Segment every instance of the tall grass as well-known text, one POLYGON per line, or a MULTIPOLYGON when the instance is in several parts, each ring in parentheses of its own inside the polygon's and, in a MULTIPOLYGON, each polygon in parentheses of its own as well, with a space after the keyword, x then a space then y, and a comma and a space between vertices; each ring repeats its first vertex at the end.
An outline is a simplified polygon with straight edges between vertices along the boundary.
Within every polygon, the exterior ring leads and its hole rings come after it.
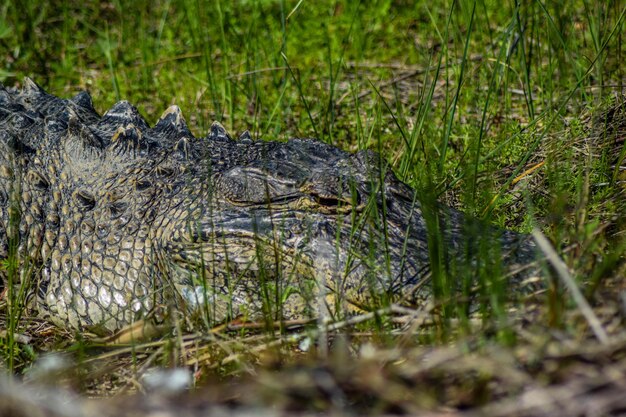
MULTIPOLYGON (((33 77, 53 93, 64 97, 84 87, 90 90, 101 113, 119 99, 131 100, 151 121, 174 102, 183 109, 197 136, 203 135, 213 119, 222 121, 233 133, 251 129, 254 136, 275 140, 312 136, 351 151, 367 148, 381 152, 400 178, 419 190, 425 210, 434 291, 443 312, 439 334, 454 333, 454 317, 467 318, 465 300, 471 282, 482 282, 493 291, 483 297, 482 311, 491 311, 502 324, 506 322, 507 289, 496 282, 498 265, 488 261, 497 257, 499 249, 483 243, 479 250, 479 265, 450 265, 439 212, 434 209, 441 200, 499 225, 529 232, 533 224, 543 224, 554 242, 587 239, 588 257, 606 245, 607 236, 588 232, 582 224, 605 207, 591 191, 591 181, 607 169, 608 160, 602 163, 545 146, 585 110, 596 108, 624 88, 624 5, 617 1, 576 0, 562 5, 539 1, 499 3, 485 0, 449 1, 436 4, 382 0, 359 2, 245 1, 208 3, 197 0, 168 0, 156 2, 88 2, 77 6, 56 0, 37 7, 34 3, 9 1, 0 6, 0 56, 5 64, 0 70, 0 80, 9 85, 16 84, 24 74, 33 77), (520 176, 527 177, 542 189, 517 191, 520 176), (547 162, 542 168, 525 175, 532 163, 547 162), (525 208, 525 201, 532 203, 532 217, 525 208), (577 172, 564 177, 564 167, 577 172)), ((261 279, 266 281, 264 299, 271 316, 280 308, 282 288, 269 282, 278 270, 271 265, 261 265, 261 279)), ((617 253, 591 273, 596 284, 622 259, 617 253)), ((555 326, 566 303, 551 303, 555 326)), ((15 283, 17 263, 9 260, 5 269, 15 283)), ((10 314, 9 335, 17 328, 16 315, 10 314)), ((564 255, 574 268, 590 268, 564 255)), ((375 214, 385 230, 385 212, 375 214)), ((212 327, 210 310, 205 312, 205 324, 212 327)), ((12 352, 15 343, 9 338, 5 348, 12 352)), ((615 187, 617 171, 614 167, 611 187, 615 187)), ((260 243, 259 260, 267 249, 260 243)), ((511 341, 510 334, 503 331, 503 340, 511 341)), ((557 142, 564 149, 571 144, 557 142)))

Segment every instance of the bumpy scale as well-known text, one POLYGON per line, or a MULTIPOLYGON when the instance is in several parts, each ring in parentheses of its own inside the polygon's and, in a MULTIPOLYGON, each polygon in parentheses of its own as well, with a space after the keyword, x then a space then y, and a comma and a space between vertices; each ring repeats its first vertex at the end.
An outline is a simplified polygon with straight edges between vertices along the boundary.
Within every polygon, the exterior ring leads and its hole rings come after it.
MULTIPOLYGON (((411 301, 429 294, 430 259, 436 251, 428 250, 428 227, 414 190, 397 180, 374 152, 347 153, 312 139, 293 139, 284 143, 252 140, 247 131, 236 141, 216 122, 206 137, 194 138, 177 106, 168 108, 152 129, 133 106, 123 100, 101 116, 94 110, 90 96, 83 92, 70 99, 57 99, 26 78, 22 91, 0 87, 0 259, 8 258, 11 244, 16 242, 19 259, 35 285, 33 308, 58 325, 78 329, 98 327, 111 332, 131 323, 162 305, 187 311, 200 311, 216 321, 241 316, 279 319, 340 314, 357 306, 364 309, 396 297, 411 301)), ((467 255, 467 240, 461 231, 478 224, 487 240, 500 239, 502 264, 509 271, 534 259, 534 246, 526 236, 486 227, 449 208, 433 208, 435 221, 445 237, 443 259, 477 263, 467 255)), ((530 275, 517 273, 511 282, 516 285, 530 275)))

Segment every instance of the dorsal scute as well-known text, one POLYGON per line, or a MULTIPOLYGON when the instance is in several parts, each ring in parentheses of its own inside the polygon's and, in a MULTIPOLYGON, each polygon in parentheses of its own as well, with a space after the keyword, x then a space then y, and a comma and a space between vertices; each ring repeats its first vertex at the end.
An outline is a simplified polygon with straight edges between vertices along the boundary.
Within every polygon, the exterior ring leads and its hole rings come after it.
POLYGON ((0 108, 5 107, 10 107, 14 105, 15 105, 15 101, 12 96, 10 92, 0 83, 0 108))
POLYGON ((175 143, 173 149, 174 151, 172 155, 178 159, 182 160, 187 161, 198 158, 200 154, 198 148, 192 139, 188 137, 182 137, 175 143))
POLYGON ((90 94, 86 91, 82 91, 67 101, 68 105, 72 106, 75 111, 82 119, 91 123, 96 123, 100 117, 93 105, 93 102, 90 94))
POLYGON ((135 107, 127 101, 122 100, 109 109, 102 117, 95 127, 100 131, 103 132, 103 136, 112 138, 120 127, 125 127, 132 125, 143 133, 145 131, 149 128, 148 124, 135 107))
POLYGON ((166 147, 175 143, 183 137, 192 138, 194 137, 187 125, 184 117, 179 107, 174 104, 167 109, 163 113, 155 125, 151 132, 153 136, 162 146, 166 147))
POLYGON ((93 107, 89 94, 85 92, 80 93, 71 99, 62 99, 48 93, 40 86, 28 77, 26 77, 23 82, 22 90, 14 94, 13 97, 9 96, 12 100, 12 105, 11 109, 16 113, 20 110, 24 113, 28 113, 33 117, 60 119, 67 120, 69 110, 73 111, 84 123, 96 123, 100 117, 93 107))
POLYGON ((52 115, 56 113, 67 106, 66 101, 46 92, 46 91, 31 79, 27 77, 25 77, 22 84, 22 89, 15 96, 15 100, 21 104, 30 111, 46 116, 52 115))
POLYGON ((175 105, 171 106, 163 113, 150 133, 163 149, 169 149, 173 151, 170 155, 174 158, 186 161, 198 158, 200 154, 198 141, 189 129, 187 125, 184 117, 179 107, 175 105))
POLYGON ((85 109, 93 110, 95 112, 92 99, 90 94, 86 91, 82 91, 78 93, 75 96, 70 99, 73 103, 85 109))
POLYGON ((31 110, 21 103, 17 96, 20 94, 13 89, 6 89, 0 85, 0 130, 15 137, 15 150, 18 151, 26 147, 32 149, 40 146, 43 138, 41 122, 44 116, 39 112, 31 110))
POLYGON ((232 137, 228 133, 222 124, 217 121, 214 121, 211 126, 207 139, 211 140, 224 141, 232 141, 232 137))
POLYGON ((0 82, 0 124, 16 115, 29 114, 29 113, 35 115, 36 113, 28 110, 17 98, 18 93, 12 88, 7 88, 0 82))
POLYGON ((84 123, 72 108, 68 107, 63 114, 64 118, 67 118, 67 128, 65 134, 61 140, 62 148, 71 160, 87 160, 102 159, 104 145, 102 139, 97 133, 92 130, 88 124, 84 123))
POLYGON ((181 129, 187 129, 187 125, 181 110, 177 105, 172 105, 164 111, 155 125, 153 129, 155 133, 160 132, 164 132, 177 131, 181 129))
POLYGON ((238 138, 238 141, 242 143, 249 144, 253 143, 253 140, 251 135, 249 131, 247 130, 246 130, 240 134, 238 138))
POLYGON ((109 147, 107 148, 109 155, 116 157, 130 157, 134 158, 138 156, 144 156, 150 151, 153 146, 149 141, 144 138, 144 133, 133 124, 129 124, 125 126, 119 126, 118 128, 111 138, 109 147))
POLYGON ((24 77, 22 85, 21 95, 23 98, 30 97, 36 99, 51 96, 41 87, 29 77, 24 77))
POLYGON ((0 83, 0 130, 5 131, 9 130, 7 124, 12 124, 11 119, 15 114, 23 113, 24 111, 22 106, 15 102, 10 92, 0 83))
POLYGON ((3 131, 0 131, 0 150, 10 150, 10 152, 18 155, 29 154, 34 154, 35 152, 33 148, 23 141, 21 139, 18 135, 6 130, 3 131))

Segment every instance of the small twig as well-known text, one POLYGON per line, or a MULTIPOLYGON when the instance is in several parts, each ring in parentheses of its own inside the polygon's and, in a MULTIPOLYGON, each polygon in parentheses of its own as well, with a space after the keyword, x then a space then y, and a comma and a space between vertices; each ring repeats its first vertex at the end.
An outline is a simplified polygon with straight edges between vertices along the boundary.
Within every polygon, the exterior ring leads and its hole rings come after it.
POLYGON ((140 367, 137 371, 132 374, 128 380, 128 384, 124 385, 116 395, 117 396, 122 395, 126 395, 129 391, 131 389, 131 385, 136 389, 145 394, 145 391, 142 383, 138 382, 141 378, 148 370, 152 365, 159 355, 163 354, 166 345, 162 345, 154 351, 146 360, 140 367))
POLYGON ((545 160, 532 165, 531 167, 527 169, 519 175, 512 180, 511 185, 514 185, 526 177, 531 174, 536 170, 540 168, 545 164, 545 160))
POLYGON ((554 268, 564 284, 572 295, 574 301, 589 324, 596 338, 603 344, 609 344, 609 338, 602 326, 600 321, 584 297, 567 268, 543 233, 536 228, 532 233, 533 237, 541 250, 554 268))
MULTIPOLYGON (((235 331, 245 329, 255 330, 258 329, 265 329, 268 327, 268 323, 264 322, 259 322, 241 321, 239 322, 233 322, 227 323, 224 327, 225 330, 230 331, 235 331)), ((285 328, 286 329, 291 329, 312 323, 316 322, 316 319, 295 319, 293 320, 275 321, 269 324, 270 327, 277 329, 285 328)))
MULTIPOLYGON (((324 323, 319 325, 316 329, 291 335, 285 338, 281 338, 264 343, 249 349, 246 353, 256 354, 273 347, 279 346, 285 343, 297 343, 308 337, 314 338, 318 337, 322 333, 326 333, 338 330, 344 327, 356 324, 373 319, 378 315, 384 315, 392 313, 391 307, 386 307, 360 315, 351 317, 342 321, 329 324, 324 323)), ((219 367, 240 359, 245 353, 233 353, 211 367, 219 367)))

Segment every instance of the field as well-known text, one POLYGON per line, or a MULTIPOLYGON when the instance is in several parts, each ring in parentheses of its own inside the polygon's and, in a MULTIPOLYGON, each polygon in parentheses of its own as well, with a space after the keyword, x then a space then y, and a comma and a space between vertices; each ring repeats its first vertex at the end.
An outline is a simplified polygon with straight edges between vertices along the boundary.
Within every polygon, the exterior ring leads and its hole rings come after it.
MULTIPOLYGON (((86 2, 22 2, 10 0, 0 6, 0 83, 18 88, 26 75, 56 96, 69 97, 87 89, 100 115, 120 100, 129 100, 152 125, 169 105, 178 104, 195 136, 203 136, 216 119, 235 135, 248 130, 254 139, 283 141, 295 137, 312 137, 351 152, 368 149, 381 153, 400 179, 419 191, 424 202, 438 201, 499 226, 545 239, 545 289, 513 304, 507 301, 507 288, 496 286, 475 314, 465 315, 455 298, 437 298, 429 306, 393 304, 321 326, 316 321, 280 324, 235 322, 205 327, 184 323, 160 337, 131 344, 61 330, 26 314, 13 299, 19 292, 5 281, 16 264, 4 259, 0 272, 4 282, 0 344, 2 371, 35 386, 61 386, 80 394, 67 409, 53 401, 26 401, 12 383, 0 382, 0 411, 29 414, 46 409, 54 415, 98 415, 166 410, 179 415, 200 415, 200 409, 235 412, 254 409, 262 415, 333 413, 339 415, 427 414, 432 415, 615 415, 626 411, 623 392, 626 381, 626 105, 626 6, 623 1, 575 0, 567 2, 466 0, 433 2, 398 0, 360 1, 248 0, 204 2, 190 0, 86 2), (128 398, 126 394, 150 391, 145 376, 157 367, 186 369, 192 390, 174 395, 156 394, 128 398), (93 403, 84 397, 112 397, 93 403)), ((459 270, 451 279, 472 274, 459 270)))

